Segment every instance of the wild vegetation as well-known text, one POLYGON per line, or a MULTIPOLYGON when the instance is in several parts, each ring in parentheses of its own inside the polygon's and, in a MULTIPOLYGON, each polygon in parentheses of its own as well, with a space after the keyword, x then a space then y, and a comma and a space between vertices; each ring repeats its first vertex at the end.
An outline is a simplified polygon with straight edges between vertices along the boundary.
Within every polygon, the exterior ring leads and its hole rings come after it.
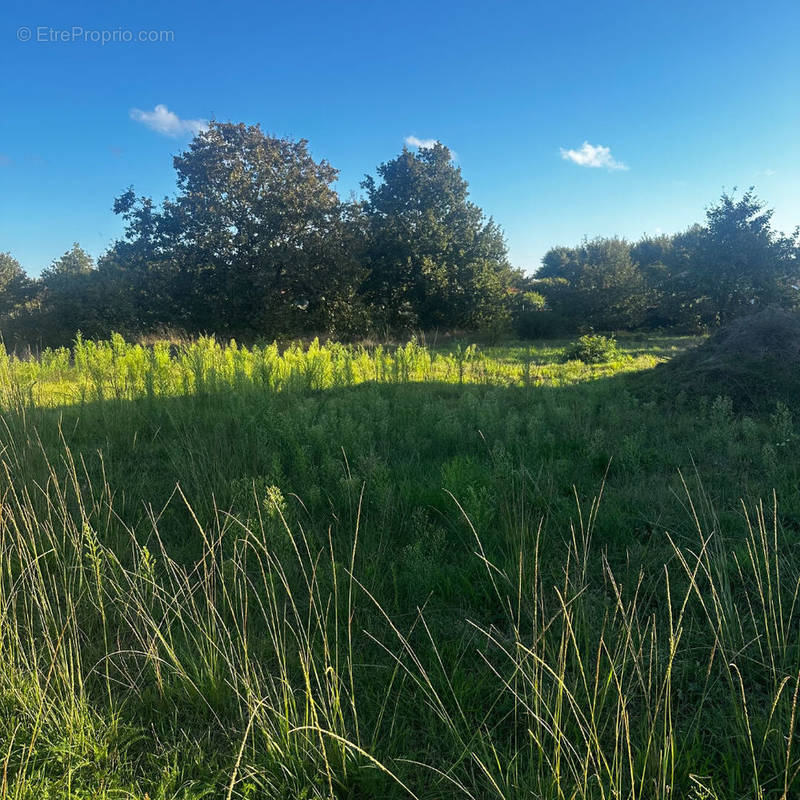
MULTIPOLYGON (((494 347, 487 353, 476 345, 458 341, 448 350, 428 348, 413 340, 399 346, 322 344, 316 339, 306 345, 298 341, 280 349, 277 343, 247 348, 232 341, 222 344, 209 336, 175 345, 164 341, 148 346, 128 343, 117 333, 108 341, 85 341, 80 335, 72 348, 45 349, 38 358, 17 358, 0 347, 0 374, 6 399, 38 406, 56 406, 79 402, 201 395, 223 390, 253 389, 271 392, 332 389, 367 383, 429 382, 505 386, 541 384, 564 385, 606 374, 655 366, 658 358, 649 352, 622 353, 607 337, 583 337, 576 346, 565 350, 563 342, 553 341, 529 347, 494 347), (580 361, 596 365, 590 371, 580 361)), ((669 343, 692 340, 668 339, 669 343)))
POLYGON ((501 228, 471 201, 461 170, 441 143, 404 151, 364 179, 363 196, 344 203, 334 188, 337 170, 312 156, 307 143, 266 136, 259 127, 211 122, 174 161, 177 193, 158 204, 128 188, 113 204, 126 232, 96 263, 77 244, 33 279, 10 254, 0 254, 0 696, 0 800, 31 798, 469 798, 583 800, 790 798, 800 796, 800 505, 796 450, 800 354, 798 238, 772 229, 772 213, 752 192, 724 194, 702 223, 674 236, 593 240, 550 250, 532 277, 511 265, 501 228))
MULTIPOLYGON (((704 362, 692 338, 621 336, 615 341, 525 343, 488 347, 460 344, 238 346, 209 339, 142 347, 117 338, 0 361, 2 502, 0 518, 0 798, 268 798, 399 797, 440 798, 792 798, 800 789, 800 680, 797 422, 793 397, 754 410, 723 394, 695 394, 688 383, 652 392, 669 375, 659 362, 686 359, 696 377, 704 362)), ((711 344, 717 368, 725 348, 711 344)))
POLYGON ((320 335, 345 340, 409 336, 418 331, 477 331, 497 339, 510 333, 522 339, 612 330, 705 333, 741 316, 774 304, 795 309, 799 297, 798 231, 788 234, 773 229, 771 212, 751 189, 740 195, 726 193, 707 210, 706 221, 674 235, 645 236, 636 243, 606 237, 551 249, 533 276, 511 265, 502 229, 470 200, 467 182, 445 146, 438 142, 415 152, 406 149, 363 179, 363 197, 342 201, 334 187, 338 172, 327 161, 313 159, 307 142, 269 137, 257 126, 214 122, 174 159, 176 194, 159 204, 128 187, 112 205, 125 224, 125 234, 95 261, 77 244, 32 279, 10 253, 0 253, 0 330, 8 348, 67 346, 79 330, 88 338, 108 338, 114 330, 134 339, 169 333, 187 336, 214 335, 248 342, 320 335))

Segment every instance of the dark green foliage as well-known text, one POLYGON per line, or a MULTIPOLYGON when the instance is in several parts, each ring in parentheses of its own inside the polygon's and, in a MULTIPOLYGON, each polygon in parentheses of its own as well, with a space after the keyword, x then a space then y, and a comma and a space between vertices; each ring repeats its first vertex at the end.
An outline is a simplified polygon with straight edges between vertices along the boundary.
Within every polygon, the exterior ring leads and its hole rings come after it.
POLYGON ((29 280, 20 269, 17 279, 17 302, 13 309, 1 315, 4 336, 9 345, 62 346, 70 344, 79 331, 88 337, 100 337, 108 335, 118 319, 117 305, 122 306, 119 288, 112 283, 104 273, 96 269, 93 260, 76 242, 72 248, 46 268, 38 280, 29 280))
POLYGON ((672 236, 645 237, 633 244, 618 238, 599 238, 549 250, 533 278, 512 268, 501 228, 469 199, 468 186, 444 144, 403 152, 363 180, 364 201, 343 203, 334 188, 338 170, 311 155, 306 142, 268 136, 257 126, 214 122, 174 159, 178 193, 159 204, 128 189, 114 202, 114 211, 125 219, 125 235, 94 263, 77 244, 32 281, 9 253, 0 254, 0 323, 4 340, 15 347, 67 345, 79 330, 88 338, 108 338, 115 330, 131 338, 169 332, 179 335, 213 334, 251 341, 313 335, 358 339, 367 335, 394 336, 420 330, 481 330, 491 342, 511 331, 520 338, 554 337, 595 331, 672 330, 690 333, 705 332, 769 305, 796 308, 800 294, 800 233, 789 237, 772 229, 772 214, 750 189, 740 197, 725 193, 707 212, 706 222, 672 236))
POLYGON ((684 291, 691 297, 701 319, 705 324, 723 324, 739 316, 775 303, 793 305, 798 291, 790 286, 797 282, 798 270, 796 241, 777 232, 771 226, 772 211, 766 208, 751 189, 738 198, 724 193, 718 204, 708 209, 706 226, 700 233, 692 253, 690 273, 686 278, 684 291))
POLYGON ((17 314, 26 302, 30 300, 32 293, 32 285, 18 261, 7 252, 0 252, 0 319, 12 317, 17 314))
POLYGON ((545 296, 541 292, 530 290, 531 282, 529 278, 518 282, 519 286, 514 288, 509 298, 509 304, 513 331, 516 336, 522 339, 546 338, 554 336, 561 332, 562 327, 562 319, 548 307, 545 296))
POLYGON ((128 226, 125 241, 118 244, 108 258, 109 266, 124 275, 132 274, 134 284, 144 287, 144 305, 153 316, 151 323, 230 335, 275 335, 314 330, 336 330, 339 313, 346 317, 345 327, 353 324, 353 311, 345 312, 359 281, 357 238, 360 218, 341 204, 332 186, 338 172, 325 161, 315 162, 308 150, 307 142, 274 138, 263 134, 259 127, 214 122, 195 138, 187 151, 174 158, 178 187, 177 197, 156 208, 148 198, 136 199, 131 190, 117 200, 114 210, 125 217, 128 226))
POLYGON ((439 143, 414 153, 406 149, 394 159, 379 166, 377 180, 369 175, 361 185, 367 193, 364 206, 368 227, 368 245, 366 256, 369 273, 363 285, 363 291, 377 321, 392 327, 451 328, 485 328, 505 324, 507 317, 507 294, 513 276, 502 231, 491 219, 487 220, 480 208, 468 200, 468 188, 459 168, 453 164, 449 150, 439 143))
POLYGON ((638 266, 649 290, 647 307, 643 324, 647 328, 676 328, 694 332, 702 328, 702 323, 692 305, 691 298, 686 295, 686 279, 693 262, 693 253, 702 230, 701 225, 694 225, 685 231, 674 235, 645 236, 631 247, 631 257, 638 266))
POLYGON ((648 301, 648 287, 643 275, 631 257, 631 249, 628 241, 617 239, 596 239, 584 243, 576 248, 559 247, 549 251, 544 257, 542 267, 537 274, 541 288, 554 312, 563 318, 569 318, 577 328, 620 329, 632 330, 640 326, 644 319, 648 301))
POLYGON ((596 239, 574 248, 558 247, 547 252, 533 285, 545 296, 548 307, 574 330, 589 328, 606 330, 668 328, 690 331, 709 330, 731 320, 773 304, 794 308, 798 295, 798 237, 781 234, 771 228, 772 214, 750 189, 739 198, 725 193, 717 204, 709 208, 705 225, 696 225, 674 236, 645 237, 633 245, 618 239, 596 239))
POLYGON ((92 259, 76 242, 72 248, 44 270, 38 284, 38 312, 36 317, 48 344, 67 345, 74 339, 76 332, 80 331, 86 338, 106 335, 109 312, 103 290, 103 282, 92 259))

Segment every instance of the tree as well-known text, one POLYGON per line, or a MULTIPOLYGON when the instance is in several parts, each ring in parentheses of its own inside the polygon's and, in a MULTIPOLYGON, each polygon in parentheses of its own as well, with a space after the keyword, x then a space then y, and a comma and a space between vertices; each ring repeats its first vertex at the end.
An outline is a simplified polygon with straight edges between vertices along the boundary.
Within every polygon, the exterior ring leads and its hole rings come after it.
POLYGON ((797 281, 797 234, 791 238, 772 229, 773 212, 756 196, 752 187, 737 199, 734 194, 723 193, 718 203, 707 210, 706 223, 689 247, 689 266, 682 287, 686 303, 693 303, 705 325, 722 324, 737 316, 771 304, 794 305, 797 290, 791 288, 797 281))
POLYGON ((453 327, 484 327, 499 324, 507 315, 507 293, 513 273, 508 261, 506 244, 501 229, 468 199, 468 186, 444 145, 437 143, 414 154, 405 148, 398 157, 377 167, 378 180, 368 175, 361 184, 366 193, 365 210, 369 234, 366 258, 369 274, 362 287, 365 296, 381 322, 390 326, 453 327))
POLYGON ((551 310, 563 320, 571 320, 573 329, 589 328, 602 329, 632 329, 642 324, 648 304, 648 286, 643 274, 631 256, 631 247, 626 240, 614 238, 597 238, 573 248, 556 246, 543 257, 542 266, 536 274, 538 288, 544 295, 551 310))
POLYGON ((138 197, 130 186, 114 203, 113 211, 124 219, 126 227, 124 237, 116 242, 98 261, 98 270, 110 294, 116 297, 113 306, 114 328, 132 333, 149 332, 167 327, 192 328, 186 303, 180 300, 188 294, 183 285, 191 280, 189 272, 180 270, 173 253, 173 238, 169 231, 169 202, 165 201, 165 210, 159 209, 149 197, 138 197))
POLYGON ((701 325, 694 302, 695 296, 690 278, 693 254, 702 231, 702 226, 695 224, 680 233, 672 235, 645 236, 631 247, 631 257, 637 264, 648 287, 648 303, 644 324, 647 328, 680 328, 695 332, 701 325))
POLYGON ((103 302, 100 277, 93 260, 76 241, 71 248, 44 270, 38 283, 38 306, 36 314, 39 334, 48 344, 67 344, 72 341, 77 331, 88 337, 104 336, 110 333, 108 305, 103 302))
POLYGON ((0 319, 4 322, 15 313, 31 298, 32 290, 32 283, 17 260, 7 252, 0 252, 0 319))
POLYGON ((85 276, 91 274, 95 268, 93 259, 75 242, 70 250, 66 252, 59 258, 53 261, 51 265, 42 272, 42 278, 45 283, 54 283, 61 279, 67 279, 78 276, 85 276))
POLYGON ((174 158, 178 189, 177 197, 158 208, 147 198, 136 198, 131 189, 118 199, 114 209, 127 220, 126 240, 116 244, 107 262, 108 269, 144 273, 148 279, 133 281, 151 295, 145 302, 158 310, 163 323, 177 322, 194 331, 213 331, 226 334, 250 333, 276 335, 332 325, 331 312, 345 289, 358 283, 359 265, 348 243, 358 216, 348 213, 332 186, 338 173, 329 163, 312 159, 306 140, 294 141, 266 136, 258 126, 214 122, 194 138, 187 151, 174 158), (164 319, 169 308, 171 319, 164 319))

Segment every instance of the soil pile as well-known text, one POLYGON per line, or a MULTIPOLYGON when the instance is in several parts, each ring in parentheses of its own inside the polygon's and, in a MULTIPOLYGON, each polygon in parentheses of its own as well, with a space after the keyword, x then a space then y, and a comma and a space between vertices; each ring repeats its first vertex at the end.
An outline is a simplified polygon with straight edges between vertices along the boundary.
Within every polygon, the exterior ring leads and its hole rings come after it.
POLYGON ((720 329, 701 345, 675 358, 654 371, 654 378, 667 383, 671 392, 683 392, 709 396, 728 396, 740 408, 774 408, 778 400, 792 406, 800 406, 800 314, 781 309, 770 308, 741 318, 720 329))

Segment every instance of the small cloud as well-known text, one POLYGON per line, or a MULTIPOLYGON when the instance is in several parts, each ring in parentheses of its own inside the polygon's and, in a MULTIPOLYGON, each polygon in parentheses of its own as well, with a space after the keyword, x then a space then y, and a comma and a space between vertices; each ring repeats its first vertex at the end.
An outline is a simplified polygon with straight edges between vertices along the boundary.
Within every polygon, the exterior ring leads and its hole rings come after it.
POLYGON ((0 153, 0 167, 12 165, 12 158, 4 154, 0 153))
MULTIPOLYGON (((409 136, 405 137, 404 141, 407 146, 416 148, 421 150, 434 148, 433 147, 438 144, 442 144, 438 139, 421 139, 410 134, 409 136)), ((459 160, 458 155, 455 151, 448 147, 448 149, 452 161, 456 162, 459 160)))
POLYGON ((776 170, 769 168, 768 169, 760 170, 755 173, 755 177, 770 177, 776 175, 776 170))
POLYGON ((439 141, 435 139, 420 139, 417 137, 412 135, 405 137, 405 141, 406 145, 420 149, 429 149, 434 147, 439 141))
POLYGON ((182 119, 163 104, 159 104, 151 111, 145 111, 135 108, 130 110, 130 118, 163 135, 177 137, 187 134, 195 135, 208 127, 207 121, 202 119, 182 119))
POLYGON ((562 159, 570 161, 580 166, 596 168, 605 168, 609 170, 627 170, 630 168, 623 163, 616 160, 611 154, 610 148, 600 145, 593 145, 585 141, 579 150, 561 148, 560 151, 562 159))

